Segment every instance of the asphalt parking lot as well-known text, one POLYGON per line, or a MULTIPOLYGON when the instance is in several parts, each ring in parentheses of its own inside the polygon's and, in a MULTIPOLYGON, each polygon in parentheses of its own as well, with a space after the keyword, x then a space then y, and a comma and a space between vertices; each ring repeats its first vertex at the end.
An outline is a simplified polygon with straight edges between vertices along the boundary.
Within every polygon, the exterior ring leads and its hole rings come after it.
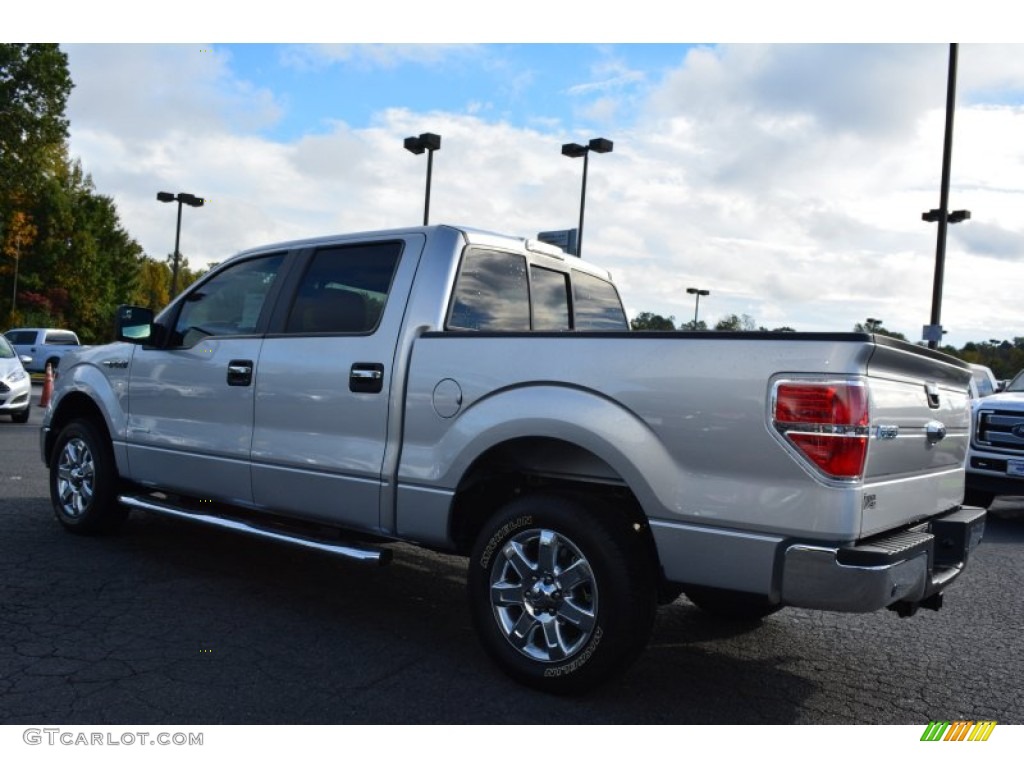
POLYGON ((895 614, 845 615, 786 609, 753 628, 721 626, 682 599, 661 609, 650 647, 624 677, 587 697, 556 698, 518 687, 497 672, 476 644, 465 605, 464 561, 399 545, 388 568, 365 566, 139 514, 116 536, 88 540, 62 531, 49 508, 45 470, 38 457, 38 409, 24 427, 0 418, 0 724, 523 723, 785 724, 804 723, 925 725, 931 720, 962 719, 1024 724, 1024 659, 1019 651, 1024 633, 1024 498, 998 501, 968 573, 947 593, 944 609, 901 620, 895 614))

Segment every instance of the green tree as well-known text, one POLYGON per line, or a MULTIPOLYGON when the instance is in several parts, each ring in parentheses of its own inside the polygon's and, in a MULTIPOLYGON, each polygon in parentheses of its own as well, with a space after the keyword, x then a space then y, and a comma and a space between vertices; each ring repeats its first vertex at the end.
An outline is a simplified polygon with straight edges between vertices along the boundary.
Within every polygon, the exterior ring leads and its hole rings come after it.
POLYGON ((715 326, 715 331, 752 331, 757 330, 757 325, 753 318, 746 314, 739 316, 735 314, 731 314, 721 319, 715 326))
POLYGON ((64 113, 73 84, 68 70, 67 57, 56 45, 0 44, 0 292, 9 308, 8 323, 70 326, 88 343, 108 340, 114 307, 133 298, 142 264, 142 249, 122 226, 112 198, 99 194, 80 161, 70 159, 67 150, 68 121, 64 113))
POLYGON ((882 320, 868 317, 864 323, 856 323, 853 330, 859 333, 871 333, 884 335, 901 340, 907 341, 907 337, 903 334, 899 332, 891 331, 885 328, 882 320))
POLYGON ((140 266, 135 288, 128 303, 145 307, 157 312, 169 303, 171 274, 170 270, 165 263, 158 262, 148 257, 144 257, 140 266))
POLYGON ((67 57, 56 44, 7 44, 0 44, 0 188, 9 194, 3 196, 8 199, 11 191, 30 186, 40 178, 47 148, 64 143, 68 134, 68 122, 64 114, 67 100, 73 86, 67 63, 67 57))
POLYGON ((91 179, 78 161, 70 161, 63 151, 57 157, 35 196, 30 212, 38 227, 38 235, 31 250, 31 259, 23 261, 24 272, 20 284, 24 290, 24 308, 19 304, 22 323, 70 327, 89 343, 109 340, 113 311, 118 304, 127 302, 134 292, 142 257, 142 249, 121 226, 112 198, 97 194, 91 179))
POLYGON ((670 331, 675 330, 675 316, 671 316, 666 317, 650 312, 640 312, 634 319, 630 321, 631 330, 638 331, 670 331))

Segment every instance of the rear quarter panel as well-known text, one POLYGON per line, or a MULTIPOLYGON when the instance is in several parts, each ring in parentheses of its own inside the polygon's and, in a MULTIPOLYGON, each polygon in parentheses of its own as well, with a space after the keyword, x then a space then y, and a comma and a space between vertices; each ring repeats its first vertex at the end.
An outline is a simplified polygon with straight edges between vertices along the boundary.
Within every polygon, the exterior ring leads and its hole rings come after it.
POLYGON ((832 540, 853 540, 861 533, 861 488, 835 488, 817 481, 780 446, 767 421, 767 401, 771 377, 784 372, 814 373, 827 377, 865 372, 872 348, 866 337, 791 335, 780 338, 759 334, 568 334, 516 335, 492 334, 426 334, 415 346, 410 369, 404 441, 398 484, 452 490, 470 463, 488 447, 518 436, 543 436, 574 442, 606 462, 631 487, 651 520, 832 540), (463 399, 456 415, 445 418, 434 407, 434 390, 445 379, 456 383, 463 399))

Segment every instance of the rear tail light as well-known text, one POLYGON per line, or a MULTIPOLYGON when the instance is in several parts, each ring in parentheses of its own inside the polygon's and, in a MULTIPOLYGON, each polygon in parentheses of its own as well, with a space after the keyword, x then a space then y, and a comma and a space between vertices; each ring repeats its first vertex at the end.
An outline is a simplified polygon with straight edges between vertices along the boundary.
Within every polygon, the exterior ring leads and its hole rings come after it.
POLYGON ((798 455, 815 469, 832 479, 855 480, 863 476, 867 452, 870 420, 868 396, 864 384, 858 381, 832 382, 785 381, 776 383, 772 404, 772 422, 775 429, 796 451, 798 455))

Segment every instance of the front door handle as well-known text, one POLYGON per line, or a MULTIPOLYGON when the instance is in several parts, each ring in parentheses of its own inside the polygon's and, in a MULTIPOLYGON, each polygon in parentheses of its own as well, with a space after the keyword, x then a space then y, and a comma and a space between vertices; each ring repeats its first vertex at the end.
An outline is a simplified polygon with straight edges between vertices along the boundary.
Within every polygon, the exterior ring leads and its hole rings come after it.
POLYGON ((350 391, 362 393, 381 393, 383 386, 384 365, 377 363, 354 363, 350 370, 350 391))
POLYGON ((250 386, 252 382, 253 361, 249 360, 233 360, 229 362, 227 372, 227 384, 230 386, 250 386))

